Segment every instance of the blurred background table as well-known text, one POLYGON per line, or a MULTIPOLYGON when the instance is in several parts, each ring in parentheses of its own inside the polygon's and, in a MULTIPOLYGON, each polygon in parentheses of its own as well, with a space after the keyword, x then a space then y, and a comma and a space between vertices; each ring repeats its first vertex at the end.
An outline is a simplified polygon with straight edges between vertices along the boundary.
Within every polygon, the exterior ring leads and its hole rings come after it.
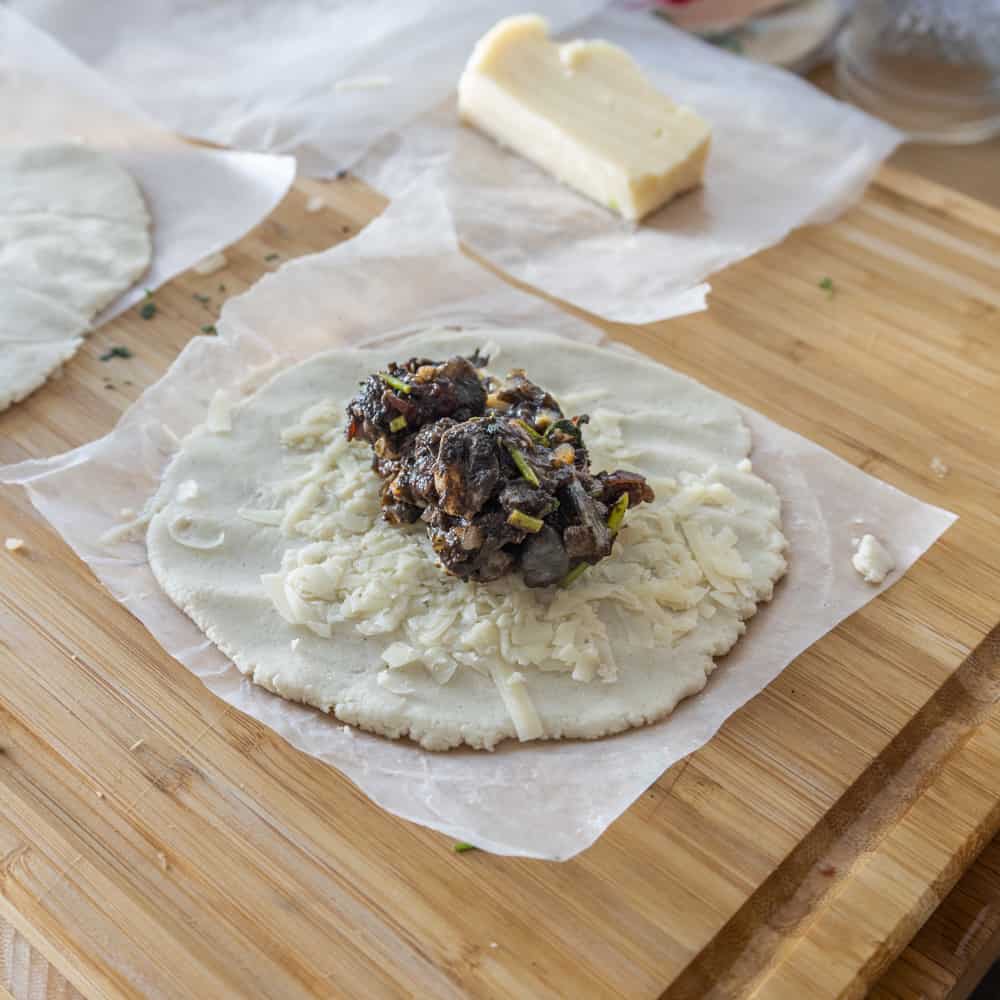
MULTIPOLYGON (((869 995, 875 1000, 963 1000, 971 994, 1000 955, 1000 836, 985 849, 907 947, 892 964, 869 995)), ((1000 208, 1000 138, 974 146, 906 145, 893 156, 889 163, 1000 208)), ((76 1000, 81 996, 16 929, 0 921, 0 1000, 76 1000)), ((833 90, 833 71, 824 65, 810 74, 810 79, 823 90, 833 90)), ((1000 996, 1000 982, 988 996, 1000 996)))

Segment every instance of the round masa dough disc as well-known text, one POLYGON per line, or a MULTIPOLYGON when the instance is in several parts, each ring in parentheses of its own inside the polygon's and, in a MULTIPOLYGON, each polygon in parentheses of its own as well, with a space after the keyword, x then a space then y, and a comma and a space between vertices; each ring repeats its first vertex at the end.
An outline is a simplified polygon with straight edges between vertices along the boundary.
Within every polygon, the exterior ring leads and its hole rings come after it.
MULTIPOLYGON (((767 600, 786 568, 779 499, 773 488, 749 470, 750 436, 734 402, 660 365, 621 352, 581 344, 536 331, 487 329, 460 333, 430 332, 378 349, 325 352, 285 371, 231 411, 231 429, 212 432, 203 427, 190 434, 168 468, 154 502, 147 542, 151 568, 164 590, 253 681, 289 699, 308 703, 362 728, 391 737, 410 737, 431 750, 462 745, 489 749, 516 732, 495 680, 466 666, 441 684, 424 669, 406 670, 406 686, 392 691, 378 680, 386 665, 380 655, 400 635, 362 635, 347 621, 327 639, 282 618, 260 579, 276 572, 288 551, 311 543, 272 526, 247 520, 236 512, 264 506, 271 484, 302 473, 303 455, 281 444, 281 431, 298 423, 307 408, 323 400, 334 400, 339 414, 363 379, 392 360, 417 355, 438 359, 488 346, 493 374, 520 367, 574 412, 589 410, 596 418, 602 408, 616 414, 619 453, 633 456, 627 463, 663 486, 656 503, 681 502, 682 482, 705 475, 728 491, 729 504, 699 508, 699 522, 731 531, 747 576, 742 597, 694 613, 695 624, 673 643, 650 648, 636 643, 640 624, 620 608, 607 616, 608 637, 618 667, 616 680, 580 682, 563 673, 518 666, 543 727, 543 738, 595 738, 664 718, 681 699, 702 690, 717 658, 733 647, 759 602, 767 600)), ((629 555, 627 525, 607 564, 629 555)), ((599 565, 580 578, 600 579, 599 565)))
POLYGON ((0 362, 0 411, 27 396, 77 351, 96 314, 131 286, 147 270, 151 257, 150 216, 135 180, 111 156, 74 143, 0 150, 0 191, 4 191, 0 214, 0 362))

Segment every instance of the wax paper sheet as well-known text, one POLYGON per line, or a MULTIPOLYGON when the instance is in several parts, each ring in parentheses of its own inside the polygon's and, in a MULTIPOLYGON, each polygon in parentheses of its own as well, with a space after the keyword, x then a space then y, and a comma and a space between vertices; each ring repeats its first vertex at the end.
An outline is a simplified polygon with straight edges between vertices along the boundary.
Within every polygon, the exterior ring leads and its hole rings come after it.
POLYGON ((97 319, 95 326, 126 308, 170 278, 241 237, 270 212, 286 193, 296 173, 293 157, 209 150, 187 145, 152 122, 126 98, 54 40, 16 14, 0 6, 0 144, 27 145, 73 141, 111 153, 137 180, 151 213, 154 250, 150 268, 137 287, 125 293, 97 319))
POLYGON ((358 237, 329 251, 290 262, 224 307, 217 338, 195 337, 162 379, 143 394, 111 434, 62 456, 0 469, 0 481, 24 484, 33 502, 120 601, 142 621, 163 646, 223 699, 267 724, 297 747, 337 767, 377 803, 396 814, 498 853, 565 860, 588 846, 668 767, 709 740, 726 718, 773 680, 792 659, 843 619, 893 584, 955 519, 948 512, 920 503, 751 410, 743 413, 754 434, 754 470, 774 484, 782 497, 784 530, 790 542, 789 572, 733 651, 721 661, 704 692, 684 702, 670 718, 652 726, 594 742, 505 744, 495 753, 468 751, 432 753, 411 744, 356 732, 313 709, 286 702, 249 682, 160 591, 149 569, 142 540, 100 541, 119 521, 122 507, 142 508, 181 437, 202 420, 217 387, 247 392, 275 372, 320 350, 390 338, 436 325, 530 325, 578 339, 600 342, 601 331, 503 283, 459 253, 440 192, 422 188, 397 201, 358 237), (874 532, 893 554, 898 567, 882 588, 865 585, 851 567, 852 537, 874 532))
MULTIPOLYGON (((356 160, 375 140, 437 105, 452 91, 475 41, 501 17, 524 12, 523 5, 513 0, 393 0, 214 0, 210 4, 178 0, 103 0, 86 4, 76 0, 13 0, 11 5, 47 30, 132 97, 146 111, 178 132, 241 149, 296 154, 304 174, 326 177, 356 160)), ((531 7, 563 28, 605 6, 608 0, 533 0, 531 7)))
POLYGON ((825 94, 790 73, 736 56, 676 29, 647 10, 616 7, 574 27, 562 37, 602 38, 622 46, 636 59, 656 86, 679 103, 691 106, 711 123, 714 135, 703 186, 634 225, 558 183, 550 175, 470 128, 459 127, 453 99, 376 145, 354 171, 390 196, 401 192, 422 171, 431 171, 445 187, 459 238, 471 248, 518 279, 581 308, 614 321, 644 323, 703 309, 709 275, 781 241, 796 226, 832 219, 860 196, 872 175, 903 137, 895 129, 825 94))

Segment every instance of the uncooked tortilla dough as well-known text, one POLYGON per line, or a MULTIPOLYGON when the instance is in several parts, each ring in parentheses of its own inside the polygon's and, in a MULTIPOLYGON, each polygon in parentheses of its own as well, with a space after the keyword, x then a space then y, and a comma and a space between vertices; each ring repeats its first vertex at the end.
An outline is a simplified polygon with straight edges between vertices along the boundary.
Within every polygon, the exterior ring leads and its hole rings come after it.
POLYGON ((379 349, 325 352, 279 374, 252 397, 230 405, 222 395, 213 403, 211 419, 184 440, 153 501, 147 542, 151 568, 165 591, 253 681, 286 698, 316 706, 348 723, 391 737, 408 736, 430 750, 466 745, 490 749, 507 738, 596 738, 657 720, 704 686, 717 658, 729 650, 786 569, 779 497, 749 466, 750 435, 734 403, 676 372, 619 351, 583 345, 536 331, 483 329, 464 333, 430 332, 379 349), (368 446, 343 442, 343 409, 361 380, 394 358, 467 354, 485 345, 493 374, 520 366, 558 398, 567 412, 589 412, 594 420, 585 435, 597 468, 630 467, 644 472, 658 493, 656 501, 629 513, 613 553, 566 589, 528 590, 515 575, 486 585, 455 580, 433 563, 421 526, 408 533, 381 522, 368 446))
POLYGON ((0 191, 4 192, 0 213, 0 351, 0 411, 29 395, 77 351, 96 314, 131 286, 147 269, 151 256, 150 216, 136 182, 111 156, 73 143, 0 151, 0 191))

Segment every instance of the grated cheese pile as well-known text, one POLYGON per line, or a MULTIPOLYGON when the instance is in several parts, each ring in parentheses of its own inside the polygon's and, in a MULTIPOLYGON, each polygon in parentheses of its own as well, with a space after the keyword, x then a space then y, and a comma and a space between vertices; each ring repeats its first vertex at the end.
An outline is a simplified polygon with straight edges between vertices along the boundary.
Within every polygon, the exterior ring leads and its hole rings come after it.
MULTIPOLYGON (((241 509, 239 515, 255 523, 274 526, 299 543, 286 549, 279 570, 261 579, 275 607, 285 620, 327 638, 342 630, 389 639, 379 684, 402 697, 411 692, 406 671, 423 668, 441 685, 461 670, 473 670, 494 681, 522 740, 540 736, 540 724, 528 691, 533 670, 567 672, 578 682, 615 682, 619 672, 608 637, 608 622, 615 618, 627 625, 631 641, 644 648, 668 648, 723 606, 751 615, 755 604, 748 566, 738 552, 736 535, 729 527, 713 528, 708 508, 736 506, 736 498, 714 471, 655 482, 657 501, 630 512, 612 556, 592 566, 568 589, 529 589, 516 574, 488 583, 462 581, 441 570, 421 524, 402 529, 381 519, 378 478, 371 472, 368 445, 345 440, 341 405, 329 399, 309 408, 282 436, 283 445, 298 452, 304 470, 295 478, 272 487, 270 506, 241 509)), ((625 450, 620 427, 622 415, 598 409, 587 434, 597 467, 637 456, 625 450)))

